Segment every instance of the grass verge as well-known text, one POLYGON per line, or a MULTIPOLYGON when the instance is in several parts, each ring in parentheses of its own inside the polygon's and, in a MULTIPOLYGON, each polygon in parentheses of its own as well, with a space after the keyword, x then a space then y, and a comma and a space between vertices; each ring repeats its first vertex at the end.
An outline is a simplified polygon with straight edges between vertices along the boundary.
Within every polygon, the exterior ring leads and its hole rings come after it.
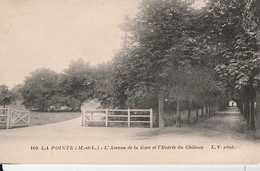
POLYGON ((81 113, 79 112, 31 112, 30 122, 30 126, 40 125, 44 125, 52 123, 56 123, 59 122, 76 118, 81 116, 81 113))

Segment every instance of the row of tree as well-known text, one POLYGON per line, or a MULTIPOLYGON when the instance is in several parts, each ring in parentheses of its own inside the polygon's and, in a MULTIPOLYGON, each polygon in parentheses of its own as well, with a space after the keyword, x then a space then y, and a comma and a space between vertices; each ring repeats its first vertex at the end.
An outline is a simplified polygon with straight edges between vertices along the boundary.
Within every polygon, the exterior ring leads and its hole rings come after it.
POLYGON ((222 106, 223 101, 226 104, 229 99, 226 94, 225 88, 218 78, 214 68, 215 68, 219 57, 217 51, 218 43, 213 41, 213 29, 209 30, 211 26, 208 22, 208 10, 205 9, 200 11, 192 8, 193 1, 169 0, 167 1, 143 1, 140 5, 140 11, 137 16, 133 19, 126 18, 126 22, 122 25, 122 29, 126 31, 126 36, 123 48, 117 55, 115 59, 115 69, 114 73, 116 80, 114 87, 116 91, 114 95, 115 98, 114 105, 122 107, 138 107, 153 108, 160 113, 160 117, 159 121, 161 126, 164 126, 164 120, 163 113, 167 110, 167 106, 171 107, 171 110, 176 110, 177 116, 176 125, 180 125, 181 116, 180 115, 180 110, 189 110, 203 108, 203 107, 222 106), (163 105, 165 98, 172 105, 163 105), (159 112, 157 107, 159 104, 159 112))
POLYGON ((222 56, 222 60, 217 64, 216 71, 230 94, 232 94, 232 98, 236 101, 247 122, 249 128, 254 129, 256 128, 256 116, 259 117, 260 113, 260 97, 259 93, 260 81, 260 66, 259 43, 260 35, 259 28, 260 6, 259 1, 253 0, 242 0, 238 1, 232 0, 234 1, 224 1, 216 6, 217 10, 220 9, 221 13, 213 13, 222 20, 216 22, 215 26, 222 25, 222 27, 217 30, 221 36, 216 37, 220 43, 220 50, 219 54, 222 56), (255 109, 257 105, 258 109, 255 109))
MULTIPOLYGON (((134 19, 126 18, 126 23, 121 26, 126 33, 125 41, 121 50, 115 57, 114 68, 114 94, 111 96, 115 98, 112 105, 122 107, 152 107, 157 109, 158 104, 164 104, 164 99, 169 99, 174 107, 178 116, 175 124, 179 125, 180 115, 180 108, 191 110, 191 108, 196 109, 214 105, 220 107, 225 106, 230 99, 235 100, 238 104, 247 121, 250 128, 255 129, 255 118, 260 109, 254 110, 259 104, 260 59, 259 54, 259 2, 255 0, 213 0, 209 1, 206 7, 199 10, 192 8, 194 1, 172 0, 155 1, 143 1, 139 6, 140 11, 134 19)), ((159 105, 159 112, 164 113, 162 105, 159 105)), ((163 126, 163 116, 160 118, 163 126)))

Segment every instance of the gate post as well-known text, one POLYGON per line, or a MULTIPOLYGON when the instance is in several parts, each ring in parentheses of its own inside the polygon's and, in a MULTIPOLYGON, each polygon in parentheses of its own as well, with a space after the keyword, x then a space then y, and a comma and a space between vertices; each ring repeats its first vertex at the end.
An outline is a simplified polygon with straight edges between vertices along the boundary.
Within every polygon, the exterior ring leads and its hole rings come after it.
POLYGON ((82 112, 82 126, 86 125, 85 124, 85 108, 83 108, 85 107, 81 108, 82 112))
POLYGON ((108 127, 108 109, 106 107, 106 127, 108 127))
POLYGON ((158 107, 159 121, 159 128, 161 128, 165 127, 164 116, 164 95, 163 91, 160 91, 158 95, 158 107))
POLYGON ((7 113, 6 125, 6 129, 10 129, 11 127, 11 110, 8 106, 7 113))
POLYGON ((28 113, 28 126, 30 126, 30 110, 28 113))
POLYGON ((150 111, 150 128, 153 128, 153 113, 151 108, 150 111))
POLYGON ((128 109, 128 127, 130 127, 130 109, 128 109))

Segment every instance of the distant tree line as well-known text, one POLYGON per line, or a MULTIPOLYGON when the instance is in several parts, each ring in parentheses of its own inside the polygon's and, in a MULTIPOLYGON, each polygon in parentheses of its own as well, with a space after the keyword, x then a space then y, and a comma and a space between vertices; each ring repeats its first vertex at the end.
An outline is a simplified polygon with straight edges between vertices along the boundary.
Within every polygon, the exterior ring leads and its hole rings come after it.
POLYGON ((31 73, 31 76, 26 78, 24 83, 20 89, 20 93, 23 99, 22 104, 27 108, 43 111, 47 111, 56 110, 62 108, 65 110, 70 110, 75 111, 80 110, 82 103, 89 99, 93 97, 93 88, 95 81, 93 77, 93 71, 91 66, 87 63, 81 59, 76 61, 72 61, 68 68, 61 73, 57 73, 49 69, 38 69, 31 73))

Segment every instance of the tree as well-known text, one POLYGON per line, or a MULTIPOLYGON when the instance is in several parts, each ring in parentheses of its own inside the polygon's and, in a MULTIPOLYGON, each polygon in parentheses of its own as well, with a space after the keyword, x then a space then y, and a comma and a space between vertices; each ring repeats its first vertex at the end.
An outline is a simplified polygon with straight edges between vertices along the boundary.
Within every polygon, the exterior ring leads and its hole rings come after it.
POLYGON ((16 100, 22 100, 21 89, 23 85, 22 84, 18 84, 16 85, 10 90, 13 95, 14 95, 16 100))
POLYGON ((7 86, 5 85, 0 85, 0 103, 5 109, 6 105, 7 105, 11 103, 11 102, 15 100, 15 96, 9 91, 7 86))
POLYGON ((115 91, 114 90, 115 85, 113 81, 115 80, 114 77, 114 67, 113 62, 106 62, 108 63, 103 63, 98 65, 94 67, 93 72, 95 82, 94 83, 94 98, 97 98, 103 107, 112 107, 112 104, 113 106, 115 100, 114 95, 115 91))
POLYGON ((58 81, 59 86, 57 96, 59 97, 54 97, 55 101, 61 105, 69 106, 70 107, 74 109, 72 110, 80 110, 82 103, 94 97, 94 89, 95 81, 93 73, 91 66, 82 59, 78 59, 77 61, 72 61, 68 68, 64 70, 64 71, 61 75, 58 81), (58 98, 61 97, 63 98, 58 98))
MULTIPOLYGON (((256 0, 246 0, 246 4, 243 13, 243 27, 248 35, 249 35, 253 38, 256 38, 256 42, 258 50, 255 52, 254 56, 257 57, 254 61, 256 63, 256 67, 260 63, 259 60, 260 40, 260 32, 259 28, 260 20, 259 21, 260 15, 260 2, 256 0)), ((256 108, 255 115, 257 118, 258 119, 257 123, 258 125, 257 126, 259 129, 260 121, 260 87, 259 83, 260 77, 260 69, 258 69, 258 75, 257 73, 254 79, 259 81, 255 84, 256 94, 255 100, 256 102, 256 108)), ((253 122, 250 123, 254 124, 253 122)))
POLYGON ((41 111, 45 111, 50 109, 54 104, 52 100, 51 100, 53 96, 57 93, 57 89, 59 86, 57 81, 59 78, 59 74, 56 73, 56 72, 49 69, 38 69, 33 72, 32 72, 30 77, 27 77, 21 90, 22 94, 23 100, 22 104, 27 108, 32 108, 37 109, 41 111))

